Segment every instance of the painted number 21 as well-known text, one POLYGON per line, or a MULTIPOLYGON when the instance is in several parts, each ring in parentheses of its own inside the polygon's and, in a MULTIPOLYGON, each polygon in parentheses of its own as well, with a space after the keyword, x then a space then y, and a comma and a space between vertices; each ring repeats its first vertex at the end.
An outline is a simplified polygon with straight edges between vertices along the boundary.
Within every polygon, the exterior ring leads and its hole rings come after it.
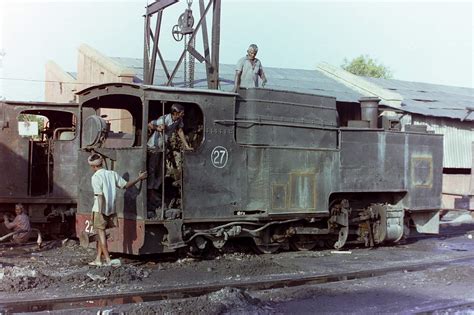
POLYGON ((212 150, 211 155, 211 161, 213 166, 217 168, 223 168, 226 166, 228 159, 228 153, 227 149, 221 146, 217 146, 212 150))
POLYGON ((93 233, 93 227, 90 221, 88 220, 86 220, 85 223, 85 232, 91 234, 93 233))

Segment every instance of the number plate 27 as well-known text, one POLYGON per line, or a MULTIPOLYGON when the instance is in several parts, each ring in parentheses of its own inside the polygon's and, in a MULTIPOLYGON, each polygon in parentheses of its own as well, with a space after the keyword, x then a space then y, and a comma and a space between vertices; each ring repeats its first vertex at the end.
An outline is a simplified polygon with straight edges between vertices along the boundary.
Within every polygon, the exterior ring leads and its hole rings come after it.
POLYGON ((211 155, 211 162, 214 167, 219 168, 223 168, 226 166, 228 159, 228 152, 226 148, 221 146, 217 146, 212 150, 211 155))

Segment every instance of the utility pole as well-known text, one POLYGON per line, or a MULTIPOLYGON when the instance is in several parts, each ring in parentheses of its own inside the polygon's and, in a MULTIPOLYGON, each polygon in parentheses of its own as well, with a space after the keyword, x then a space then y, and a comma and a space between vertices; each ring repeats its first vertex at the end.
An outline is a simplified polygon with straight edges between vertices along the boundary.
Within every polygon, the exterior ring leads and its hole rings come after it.
POLYGON ((6 54, 6 53, 3 48, 0 51, 0 101, 6 100, 5 99, 3 87, 3 59, 6 54))

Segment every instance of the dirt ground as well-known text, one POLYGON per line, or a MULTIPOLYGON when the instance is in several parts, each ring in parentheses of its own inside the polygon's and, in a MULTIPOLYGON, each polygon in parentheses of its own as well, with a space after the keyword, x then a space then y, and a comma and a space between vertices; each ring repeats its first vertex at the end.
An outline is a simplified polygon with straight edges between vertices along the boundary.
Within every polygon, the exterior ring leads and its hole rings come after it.
MULTIPOLYGON (((83 308, 81 314, 97 314, 97 310, 105 314, 153 314, 157 313, 188 314, 204 313, 209 314, 253 314, 360 313, 403 313, 420 312, 436 305, 453 305, 468 301, 474 301, 474 293, 471 287, 474 280, 474 264, 470 261, 424 271, 389 274, 375 277, 260 291, 246 291, 230 286, 238 281, 249 280, 261 281, 283 277, 312 275, 326 275, 384 267, 403 266, 408 264, 444 260, 455 257, 461 257, 474 252, 474 224, 470 223, 455 224, 443 229, 460 229, 458 235, 453 237, 434 237, 395 246, 371 249, 365 248, 350 248, 344 255, 330 250, 302 252, 284 252, 272 255, 256 255, 241 247, 232 249, 238 252, 221 254, 208 259, 165 257, 143 257, 139 259, 121 256, 122 267, 92 267, 86 264, 95 257, 95 249, 85 249, 72 240, 59 241, 40 251, 30 249, 8 248, 0 251, 0 309, 3 302, 38 299, 44 300, 56 297, 106 294, 110 293, 137 292, 137 296, 130 301, 112 301, 127 303, 119 306, 108 306, 107 300, 100 304, 92 303, 90 308, 83 308), (190 297, 170 296, 160 301, 149 302, 138 294, 144 290, 207 284, 222 284, 225 288, 215 292, 190 297)), ((71 313, 57 309, 55 313, 71 313)))

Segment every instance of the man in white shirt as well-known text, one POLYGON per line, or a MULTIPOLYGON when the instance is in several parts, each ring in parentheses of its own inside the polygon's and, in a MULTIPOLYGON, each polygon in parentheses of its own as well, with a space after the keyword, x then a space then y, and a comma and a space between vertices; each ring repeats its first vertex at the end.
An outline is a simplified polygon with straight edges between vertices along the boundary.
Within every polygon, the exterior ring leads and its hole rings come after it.
POLYGON ((234 87, 233 91, 237 93, 240 87, 249 88, 255 87, 259 87, 259 76, 262 80, 262 87, 264 87, 267 81, 262 65, 260 61, 256 56, 258 52, 258 48, 256 44, 251 44, 247 51, 247 55, 239 60, 237 64, 236 69, 234 87))
POLYGON ((103 169, 103 159, 101 155, 95 153, 88 157, 88 162, 94 172, 91 181, 94 194, 94 202, 92 210, 92 216, 93 228, 97 230, 99 238, 97 241, 97 255, 96 259, 88 264, 95 266, 110 265, 110 256, 108 250, 105 229, 117 226, 117 219, 115 207, 116 195, 116 187, 126 189, 131 187, 147 177, 147 172, 139 172, 138 178, 132 181, 126 182, 117 172, 110 170, 103 169), (102 255, 104 258, 104 264, 102 261, 102 255))

